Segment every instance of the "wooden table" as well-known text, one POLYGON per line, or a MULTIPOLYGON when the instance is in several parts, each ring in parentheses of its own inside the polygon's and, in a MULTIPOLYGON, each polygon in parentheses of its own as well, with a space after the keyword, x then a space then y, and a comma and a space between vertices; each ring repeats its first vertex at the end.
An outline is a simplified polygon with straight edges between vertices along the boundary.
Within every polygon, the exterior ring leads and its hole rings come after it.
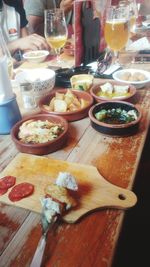
MULTIPOLYGON (((141 155, 145 141, 149 125, 150 95, 150 87, 139 89, 132 102, 139 105, 143 114, 139 129, 135 135, 126 137, 112 137, 100 134, 93 129, 90 125, 89 117, 69 124, 69 137, 68 142, 65 148, 46 156, 51 157, 72 162, 77 162, 94 165, 105 179, 114 184, 125 188, 132 189, 141 155)), ((115 249, 122 224, 125 211, 114 209, 106 209, 93 212, 75 224, 68 224, 58 221, 51 230, 48 235, 47 245, 42 266, 51 267, 106 267, 111 266, 115 249)), ((0 267, 29 267, 41 235, 40 215, 21 208, 17 208, 0 203, 0 267)), ((4 136, 0 135, 0 172, 4 169, 15 156, 18 152, 11 140, 9 135, 4 136)), ((144 69, 144 64, 139 66, 144 69)), ((145 68, 150 70, 150 65, 145 68)))

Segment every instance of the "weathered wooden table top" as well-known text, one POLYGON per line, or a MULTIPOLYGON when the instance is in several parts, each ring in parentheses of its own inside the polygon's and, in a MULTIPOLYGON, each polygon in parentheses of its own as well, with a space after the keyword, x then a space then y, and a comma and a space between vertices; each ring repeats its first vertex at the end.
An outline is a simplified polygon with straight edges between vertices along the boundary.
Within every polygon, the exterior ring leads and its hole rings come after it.
MULTIPOLYGON (((103 177, 110 182, 123 188, 132 189, 147 133, 149 125, 150 95, 150 87, 148 86, 142 89, 138 89, 136 94, 132 100, 132 103, 139 105, 142 111, 142 118, 138 132, 132 136, 124 137, 110 137, 97 132, 90 125, 90 121, 88 117, 79 121, 69 123, 69 138, 65 148, 47 156, 63 160, 88 164, 95 166, 103 177)), ((56 222, 54 227, 49 231, 46 249, 42 266, 53 267, 107 267, 111 265, 116 245, 122 224, 125 211, 116 209, 105 209, 96 211, 86 216, 75 224, 68 224, 60 221, 56 222)), ((27 267, 29 266, 41 235, 40 215, 30 211, 0 203, 0 267, 27 267)), ((1 134, 0 139, 0 172, 8 165, 18 152, 11 139, 10 135, 2 136, 1 134)), ((146 65, 147 70, 149 65, 146 65)))

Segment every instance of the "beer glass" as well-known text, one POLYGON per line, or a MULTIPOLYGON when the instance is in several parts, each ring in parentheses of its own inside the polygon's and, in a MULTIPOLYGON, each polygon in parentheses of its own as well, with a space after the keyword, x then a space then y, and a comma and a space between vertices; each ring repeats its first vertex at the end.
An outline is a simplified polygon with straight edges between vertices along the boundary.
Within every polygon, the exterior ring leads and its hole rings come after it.
POLYGON ((119 51, 125 47, 128 41, 129 35, 129 6, 121 7, 117 6, 110 6, 112 7, 108 7, 106 11, 106 18, 105 22, 104 31, 105 40, 108 46, 111 50, 113 50, 115 57, 115 63, 118 62, 118 55, 119 51))
POLYGON ((51 48, 52 50, 53 48, 56 53, 57 57, 57 61, 60 62, 60 54, 61 50, 64 46, 66 42, 68 34, 66 21, 65 18, 64 11, 61 9, 56 9, 58 8, 51 10, 45 10, 44 13, 44 32, 47 42, 51 48))
POLYGON ((128 0, 124 1, 126 0, 122 0, 120 1, 119 2, 119 6, 122 7, 120 6, 124 7, 122 6, 126 7, 128 4, 129 8, 129 14, 130 30, 130 35, 132 38, 132 36, 135 32, 136 25, 136 21, 138 17, 138 6, 136 2, 136 0, 130 0, 126 1, 128 0))

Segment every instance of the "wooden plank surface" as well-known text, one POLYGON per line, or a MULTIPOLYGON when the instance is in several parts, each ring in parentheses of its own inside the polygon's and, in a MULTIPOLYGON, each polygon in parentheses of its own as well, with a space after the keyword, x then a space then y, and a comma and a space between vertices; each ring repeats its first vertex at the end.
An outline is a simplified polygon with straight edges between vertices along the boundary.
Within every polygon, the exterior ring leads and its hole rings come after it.
MULTIPOLYGON (((101 175, 108 181, 116 185, 124 188, 131 189, 134 182, 135 176, 145 141, 149 125, 150 95, 150 87, 138 90, 137 94, 132 100, 134 104, 139 104, 143 114, 139 130, 135 135, 121 138, 115 138, 103 135, 95 131, 91 126, 88 118, 82 120, 78 122, 74 122, 70 123, 70 135, 67 145, 64 149, 51 154, 46 157, 52 157, 56 159, 65 160, 71 162, 78 162, 84 164, 90 164, 96 167, 101 175)), ((48 235, 47 245, 42 266, 45 267, 66 267, 70 266, 75 267, 110 267, 112 262, 113 256, 120 231, 124 214, 123 210, 107 209, 94 212, 73 225, 58 221, 48 235)), ((41 235, 40 218, 38 214, 22 209, 6 205, 1 204, 0 209, 0 267, 29 267, 35 250, 41 235)), ((0 136, 0 172, 8 165, 18 152, 11 140, 10 136, 0 136)))
POLYGON ((134 193, 128 190, 115 186, 104 179, 99 173, 95 167, 88 165, 58 160, 52 158, 49 158, 19 153, 10 163, 4 170, 0 175, 0 177, 8 176, 13 174, 16 178, 16 184, 24 182, 28 182, 34 185, 34 193, 30 196, 19 201, 14 202, 10 201, 8 196, 11 189, 5 194, 0 197, 1 202, 18 207, 21 207, 36 212, 41 213, 41 206, 40 199, 45 196, 45 192, 48 185, 54 184, 59 172, 67 172, 74 176, 78 185, 78 191, 73 193, 74 200, 76 200, 77 206, 69 211, 63 218, 66 222, 71 223, 75 222, 85 214, 97 209, 102 208, 118 208, 125 209, 134 206, 137 200, 137 199, 134 193))

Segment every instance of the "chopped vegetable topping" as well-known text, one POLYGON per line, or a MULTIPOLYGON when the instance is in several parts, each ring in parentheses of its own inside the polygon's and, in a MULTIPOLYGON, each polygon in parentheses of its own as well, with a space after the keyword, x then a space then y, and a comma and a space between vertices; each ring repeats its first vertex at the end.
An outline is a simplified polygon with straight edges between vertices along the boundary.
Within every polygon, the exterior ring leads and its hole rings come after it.
POLYGON ((114 108, 110 109, 107 109, 109 110, 103 109, 96 113, 95 114, 96 119, 103 122, 111 124, 121 124, 128 123, 137 119, 137 111, 133 109, 128 111, 125 110, 120 108, 114 108))

